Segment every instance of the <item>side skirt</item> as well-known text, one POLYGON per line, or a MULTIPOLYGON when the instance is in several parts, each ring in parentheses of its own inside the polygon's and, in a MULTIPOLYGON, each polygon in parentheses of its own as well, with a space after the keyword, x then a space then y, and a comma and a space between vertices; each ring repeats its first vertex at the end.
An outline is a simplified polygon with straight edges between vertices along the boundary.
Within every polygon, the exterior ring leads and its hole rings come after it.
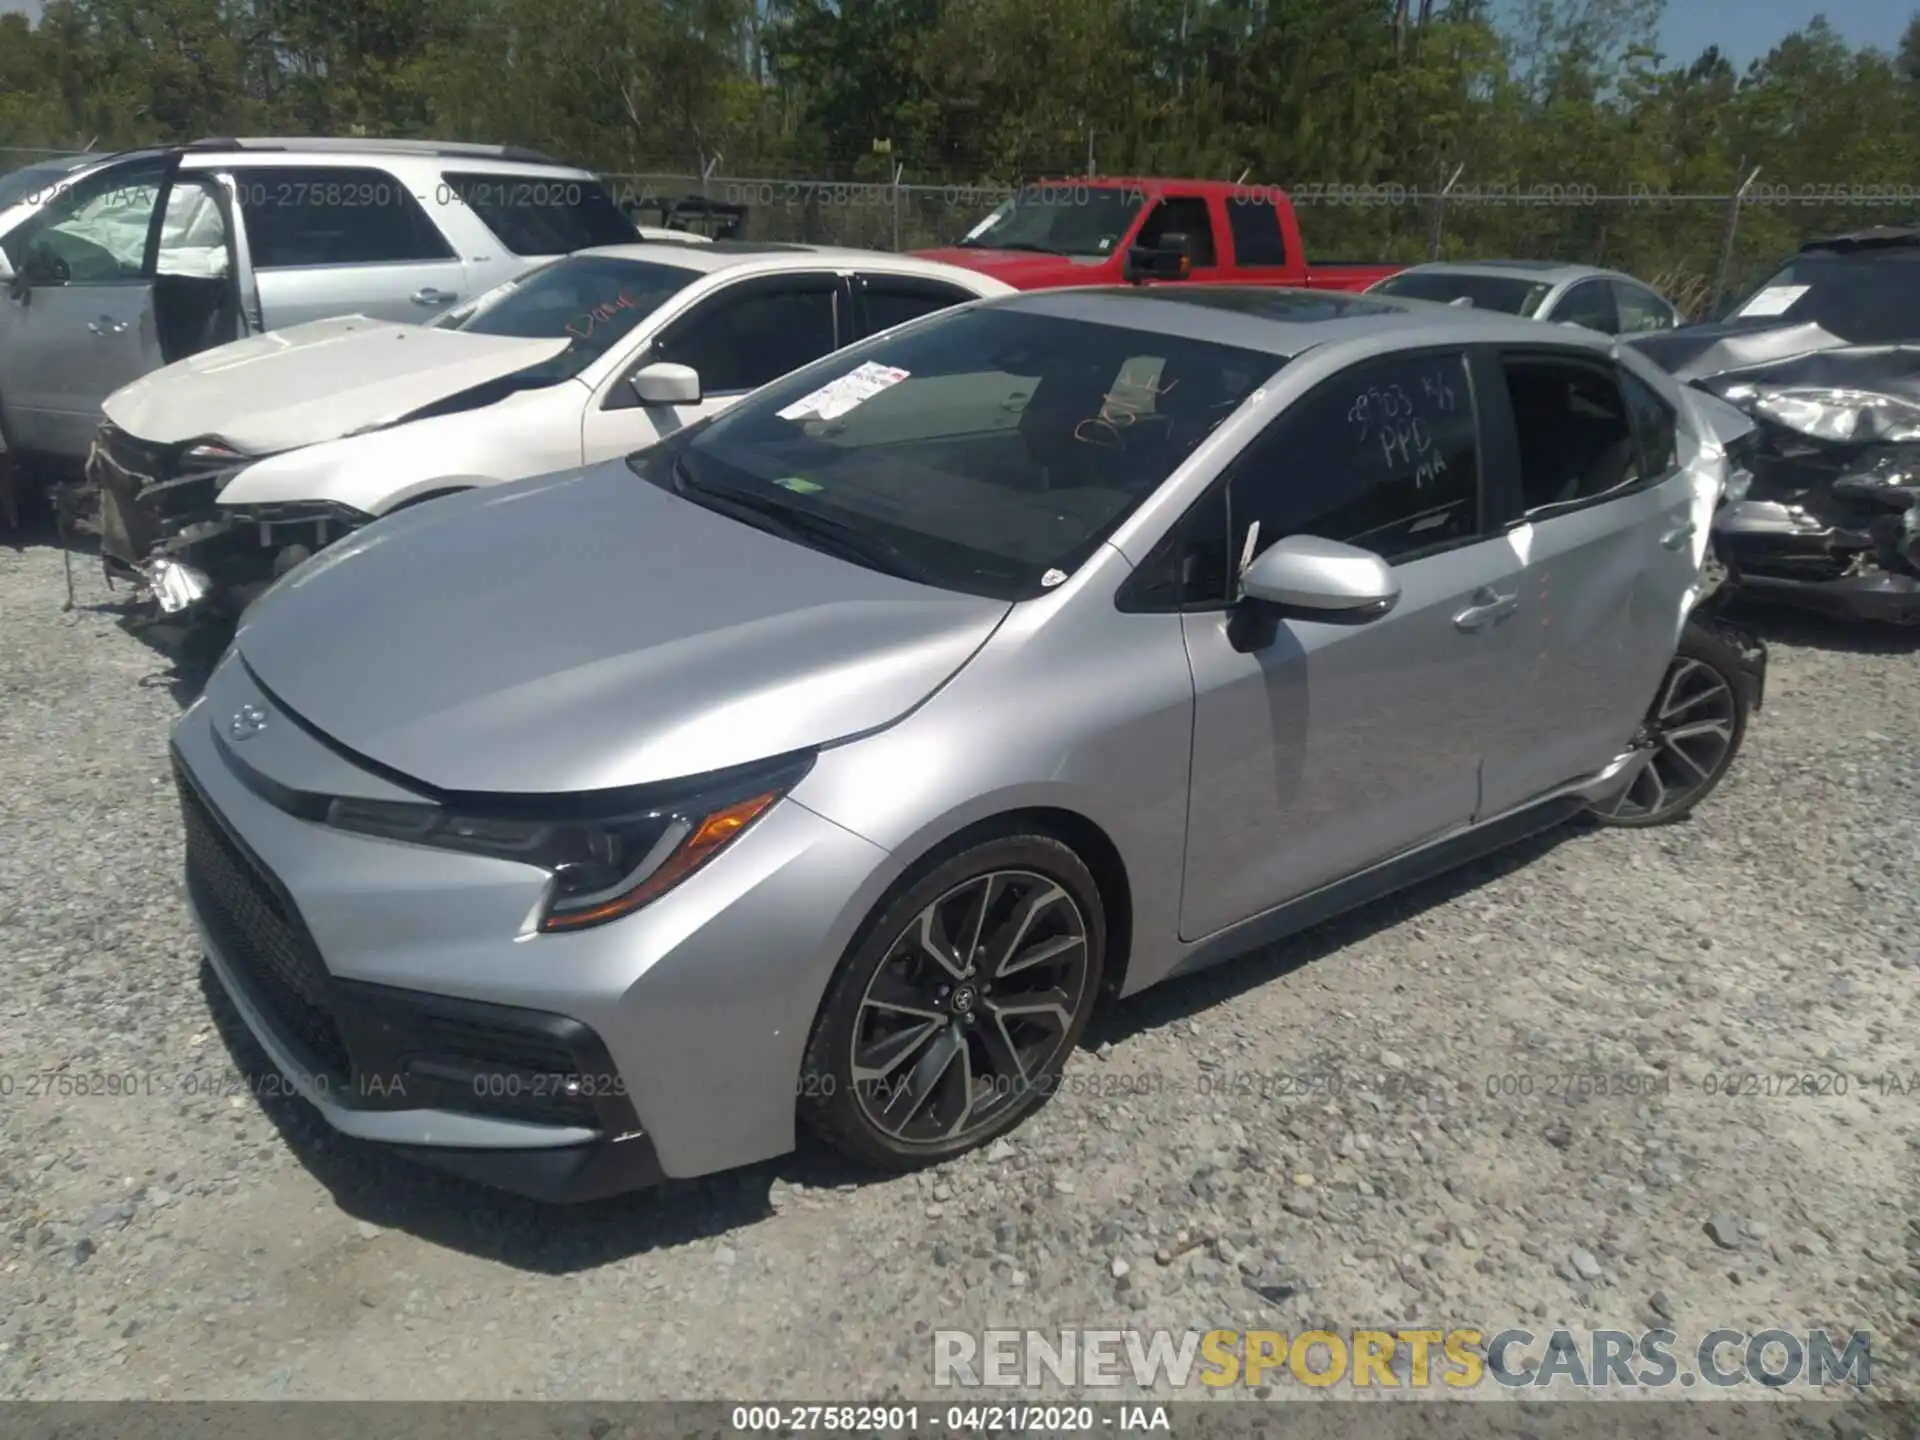
POLYGON ((1639 757, 1631 754, 1620 757, 1597 777, 1551 792, 1502 815, 1402 854, 1249 919, 1199 942, 1167 973, 1167 978, 1190 974, 1239 957, 1407 887, 1432 878, 1571 820, 1596 800, 1611 795, 1630 780, 1639 757))

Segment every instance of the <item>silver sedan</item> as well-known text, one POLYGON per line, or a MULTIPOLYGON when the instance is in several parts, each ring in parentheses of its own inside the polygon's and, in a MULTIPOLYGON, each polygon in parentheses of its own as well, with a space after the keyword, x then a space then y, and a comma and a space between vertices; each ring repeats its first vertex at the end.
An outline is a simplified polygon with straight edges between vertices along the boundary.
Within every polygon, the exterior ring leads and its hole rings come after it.
POLYGON ((1412 266, 1375 284, 1368 293, 1455 304, 1579 326, 1607 334, 1634 334, 1676 328, 1682 321, 1674 306, 1653 288, 1627 274, 1591 266, 1550 261, 1514 260, 1506 261, 1438 262, 1412 266))
POLYGON ((948 1157, 1015 1127, 1053 1091, 1095 1004, 1226 959, 1502 844, 1581 815, 1636 826, 1684 816, 1727 772, 1758 694, 1756 661, 1698 618, 1709 524, 1728 480, 1722 433, 1662 371, 1593 334, 1353 295, 1172 285, 1027 293, 965 305, 898 327, 792 374, 625 461, 503 485, 381 520, 290 572, 251 609, 213 680, 174 731, 190 900, 213 969, 267 1055, 333 1126, 477 1179, 552 1198, 581 1198, 774 1157, 808 1130, 859 1161, 900 1168, 948 1157))

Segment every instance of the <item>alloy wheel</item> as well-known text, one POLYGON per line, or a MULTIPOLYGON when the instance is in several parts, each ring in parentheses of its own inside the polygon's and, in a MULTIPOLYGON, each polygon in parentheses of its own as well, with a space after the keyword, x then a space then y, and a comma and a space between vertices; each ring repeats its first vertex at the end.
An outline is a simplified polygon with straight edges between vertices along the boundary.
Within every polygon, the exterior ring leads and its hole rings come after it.
POLYGON ((1634 743, 1644 756, 1638 775, 1604 814, 1621 820, 1649 820, 1683 808, 1696 793, 1710 785, 1728 762, 1735 741, 1738 704, 1730 681, 1714 667, 1682 654, 1673 661, 1634 743))
POLYGON ((1068 1039, 1089 981, 1088 919, 1065 887, 1043 875, 1027 870, 996 870, 955 885, 920 911, 896 937, 865 989, 853 1027, 850 1061, 855 1095, 868 1122, 898 1142, 944 1145, 986 1128, 1038 1092, 1068 1039))

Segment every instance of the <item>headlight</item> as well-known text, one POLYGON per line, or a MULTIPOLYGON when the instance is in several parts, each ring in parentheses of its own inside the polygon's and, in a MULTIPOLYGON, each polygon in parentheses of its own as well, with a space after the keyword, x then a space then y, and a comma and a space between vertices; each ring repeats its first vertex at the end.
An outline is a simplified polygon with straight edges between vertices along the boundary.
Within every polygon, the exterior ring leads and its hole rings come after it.
POLYGON ((507 797, 448 806, 335 798, 327 806, 324 822, 333 827, 389 839, 517 861, 547 870, 554 876, 541 912, 539 930, 550 933, 589 928, 630 914, 674 888, 716 856, 791 789, 811 767, 811 754, 700 779, 696 786, 655 787, 609 796, 560 797, 528 802, 507 797))
POLYGON ((193 446, 184 453, 181 460, 181 471, 194 473, 240 465, 258 457, 248 457, 226 446, 215 443, 204 443, 193 446))

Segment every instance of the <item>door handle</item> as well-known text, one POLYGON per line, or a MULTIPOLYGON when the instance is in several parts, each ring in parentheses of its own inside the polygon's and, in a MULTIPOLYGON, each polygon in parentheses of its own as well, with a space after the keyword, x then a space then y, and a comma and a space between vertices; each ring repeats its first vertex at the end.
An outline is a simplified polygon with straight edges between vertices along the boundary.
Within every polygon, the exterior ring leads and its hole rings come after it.
POLYGON ((126 322, 117 320, 110 316, 104 315, 95 320, 88 322, 87 329, 96 336, 117 335, 125 332, 129 328, 126 322))
POLYGON ((441 291, 433 287, 423 287, 411 296, 413 303, 424 306, 432 306, 450 303, 458 298, 457 294, 441 291))
POLYGON ((1515 612, 1519 605, 1518 592, 1501 595, 1489 588, 1483 587, 1473 593, 1474 603, 1454 616, 1454 624, 1462 631, 1475 632, 1485 628, 1515 612))
POLYGON ((1661 544, 1665 549, 1676 550, 1689 541, 1697 532, 1697 523, 1690 520, 1662 535, 1661 544))

